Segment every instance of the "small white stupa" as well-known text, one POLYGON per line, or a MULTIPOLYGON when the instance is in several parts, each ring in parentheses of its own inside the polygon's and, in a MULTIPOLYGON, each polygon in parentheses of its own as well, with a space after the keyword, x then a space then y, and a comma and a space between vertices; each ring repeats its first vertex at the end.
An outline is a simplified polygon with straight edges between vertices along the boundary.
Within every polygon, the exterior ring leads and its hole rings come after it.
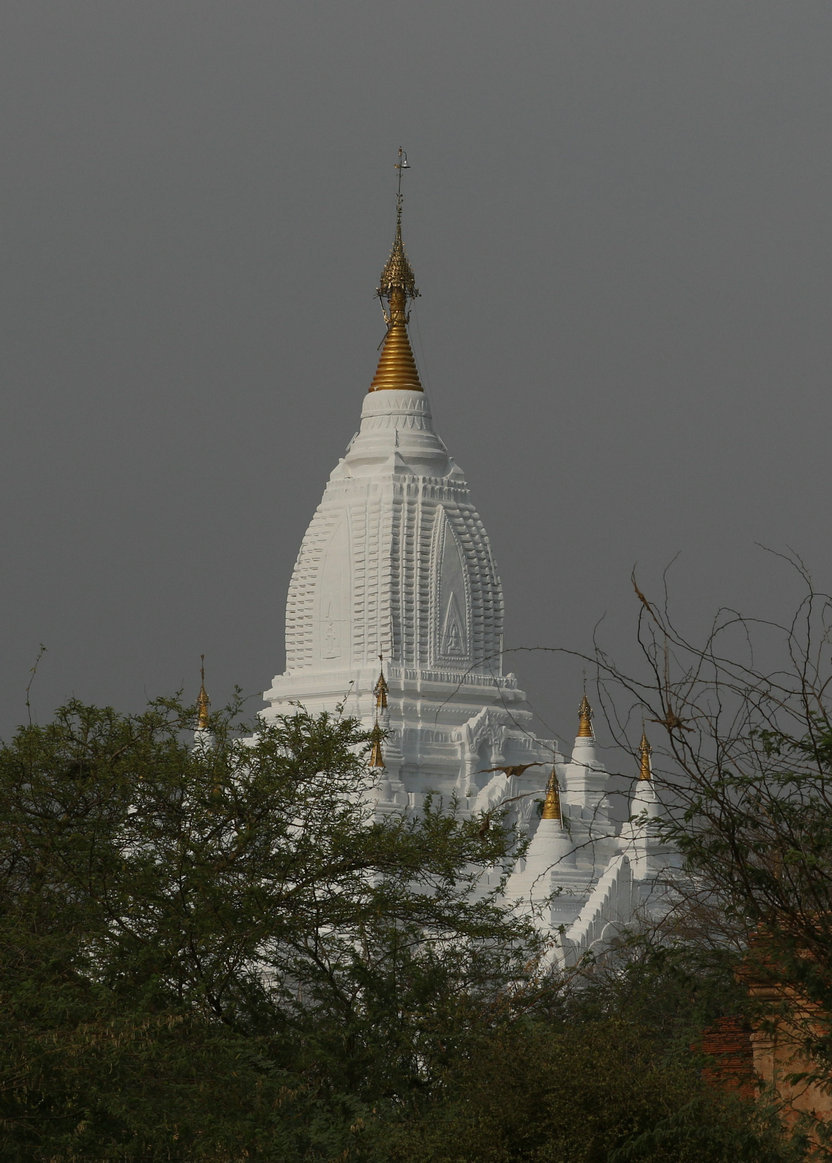
POLYGON ((213 745, 213 735, 210 728, 210 702, 205 685, 205 679, 204 654, 200 656, 200 669, 201 679, 199 692, 197 698, 197 724, 194 733, 194 749, 209 750, 213 745))

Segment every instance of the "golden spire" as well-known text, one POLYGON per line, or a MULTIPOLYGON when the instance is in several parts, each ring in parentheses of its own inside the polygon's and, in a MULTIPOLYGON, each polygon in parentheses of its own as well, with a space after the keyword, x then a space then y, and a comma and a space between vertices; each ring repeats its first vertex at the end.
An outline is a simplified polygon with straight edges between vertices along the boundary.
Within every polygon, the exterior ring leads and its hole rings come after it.
POLYGON ((401 179, 403 170, 410 167, 406 155, 400 147, 396 166, 398 173, 396 228, 393 246, 389 257, 381 273, 377 294, 381 302, 387 328, 376 372, 369 391, 396 389, 423 391, 407 332, 409 316, 406 302, 420 296, 415 284, 415 278, 404 248, 401 228, 402 208, 401 179), (383 306, 386 298, 388 307, 383 306))
POLYGON ((205 689, 204 653, 201 657, 201 684, 197 700, 198 729, 203 730, 209 728, 209 712, 210 702, 205 689))
POLYGON ((639 748, 640 758, 640 766, 639 779, 648 781, 652 779, 651 761, 650 757, 652 752, 652 748, 647 739, 644 728, 639 748))
POLYGON ((559 792, 556 775, 555 767, 553 766, 547 785, 546 797, 544 802, 541 819, 546 820, 562 820, 559 792))
POLYGON ((388 706, 388 685, 385 678, 383 670, 383 655, 379 654, 379 659, 381 664, 381 668, 378 679, 374 688, 376 712, 387 710, 388 706))
POLYGON ((594 738, 594 734, 592 726, 592 718, 593 714, 592 709, 584 692, 579 708, 579 723, 578 738, 594 738))
POLYGON ((369 762, 369 768, 384 769, 385 765, 382 752, 381 743, 382 732, 377 720, 370 734, 372 746, 369 762))

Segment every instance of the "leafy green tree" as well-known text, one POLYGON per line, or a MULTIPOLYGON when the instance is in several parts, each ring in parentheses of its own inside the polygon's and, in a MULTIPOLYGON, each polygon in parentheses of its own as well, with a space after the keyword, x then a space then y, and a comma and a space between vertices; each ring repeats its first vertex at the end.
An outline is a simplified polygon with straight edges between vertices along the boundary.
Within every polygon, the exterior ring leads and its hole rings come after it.
POLYGON ((193 747, 188 709, 163 700, 136 717, 71 703, 48 727, 25 727, 0 754, 0 927, 5 1061, 0 1106, 6 1154, 67 1158, 111 1151, 135 1156, 232 1157, 265 1141, 273 1157, 300 1158, 318 1142, 325 1158, 344 1149, 342 1138, 371 1103, 395 1102, 428 1084, 436 1055, 445 1052, 444 1009, 459 992, 493 997, 533 954, 530 932, 495 904, 495 888, 470 893, 487 869, 499 868, 514 840, 504 832, 429 801, 419 816, 375 818, 367 796, 366 737, 352 720, 300 713, 241 738, 222 715, 217 717, 212 745, 193 747))
POLYGON ((590 1163, 630 1160, 647 1161, 785 1163, 803 1158, 803 1142, 787 1137, 769 1108, 721 1093, 702 1080, 702 1058, 691 1052, 690 1037, 701 1034, 701 1020, 717 1011, 727 978, 706 963, 695 977, 689 959, 676 950, 654 950, 647 946, 631 950, 632 960, 615 971, 586 966, 581 989, 567 988, 556 996, 527 990, 509 1011, 469 1014, 467 1051, 447 1061, 443 1089, 437 1089, 431 1103, 396 1125, 384 1128, 386 1154, 378 1156, 392 1160, 503 1163, 525 1160, 590 1163))
POLYGON ((229 714, 214 717, 212 743, 193 746, 191 709, 163 700, 134 717, 72 703, 47 726, 25 726, 0 753, 0 1154, 7 1159, 406 1160, 707 1159, 788 1159, 786 1143, 747 1105, 729 1103, 703 1085, 689 1035, 701 1015, 712 1011, 717 979, 705 990, 701 975, 653 957, 606 973, 586 967, 572 981, 535 974, 540 948, 533 932, 498 903, 498 886, 517 842, 492 819, 462 820, 453 804, 426 803, 420 815, 376 818, 368 795, 367 736, 349 719, 303 713, 244 733, 229 714))

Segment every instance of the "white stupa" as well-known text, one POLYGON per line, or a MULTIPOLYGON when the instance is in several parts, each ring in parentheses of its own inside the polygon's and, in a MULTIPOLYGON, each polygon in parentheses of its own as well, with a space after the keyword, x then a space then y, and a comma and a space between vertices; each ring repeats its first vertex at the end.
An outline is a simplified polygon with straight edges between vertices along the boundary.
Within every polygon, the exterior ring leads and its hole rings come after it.
MULTIPOLYGON (((285 712, 298 701, 311 711, 331 709, 346 698, 346 710, 372 725, 375 711, 374 693, 382 653, 388 693, 388 738, 383 756, 394 789, 401 783, 414 804, 428 791, 465 796, 481 789, 490 777, 489 768, 553 762, 553 742, 536 740, 530 729, 531 713, 513 675, 502 673, 503 594, 490 544, 463 473, 434 430, 428 401, 422 387, 407 333, 408 301, 419 295, 402 241, 400 201, 393 247, 378 288, 388 326, 378 366, 363 405, 360 428, 333 472, 304 538, 290 584, 286 613, 286 670, 265 694, 268 716, 285 712)), ((525 782, 534 787, 540 782, 536 766, 525 782)))
POLYGON ((300 703, 313 713, 343 705, 346 712, 386 732, 383 744, 377 737, 371 761, 379 811, 419 809, 427 793, 458 797, 467 811, 488 810, 510 800, 512 817, 533 833, 528 853, 511 878, 508 895, 518 908, 529 909, 544 930, 558 933, 552 957, 561 964, 607 941, 630 922, 646 895, 636 876, 655 876, 647 836, 633 824, 621 835, 608 814, 607 771, 596 757, 590 707, 584 697, 572 759, 566 763, 553 740, 537 738, 531 728, 532 713, 513 675, 502 672, 503 594, 491 547, 464 475, 435 431, 408 337, 409 301, 419 295, 403 243, 399 194, 394 243, 377 288, 388 326, 378 365, 362 407, 360 428, 333 472, 303 540, 290 583, 286 611, 286 669, 265 693, 265 719, 290 712, 300 703))

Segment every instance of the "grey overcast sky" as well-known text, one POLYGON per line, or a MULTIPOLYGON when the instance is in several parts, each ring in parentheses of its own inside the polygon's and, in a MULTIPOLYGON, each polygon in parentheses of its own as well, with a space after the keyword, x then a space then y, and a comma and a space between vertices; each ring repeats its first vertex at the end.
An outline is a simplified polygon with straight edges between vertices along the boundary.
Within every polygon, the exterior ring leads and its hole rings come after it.
MULTIPOLYGON (((828 531, 832 347, 832 3, 828 0, 638 0, 277 2, 164 0, 5 0, 0 11, 2 338, 3 597, 0 735, 25 718, 25 688, 40 642, 48 646, 31 691, 40 721, 70 695, 127 709, 182 686, 194 698, 202 651, 215 703, 236 683, 255 697, 284 666, 283 611, 291 566, 328 474, 354 431, 384 328, 373 292, 393 234, 396 147, 409 151, 404 236, 422 292, 410 329, 439 432, 466 471, 499 562, 506 598, 506 645, 590 648, 595 623, 614 654, 629 659, 637 606, 628 577, 636 562, 642 589, 655 594, 668 561, 673 610, 694 634, 722 603, 774 616, 791 608, 798 588, 788 570, 755 544, 798 551, 821 587, 832 587, 832 549, 828 531)), ((574 735, 581 664, 549 654, 508 656, 533 703, 564 737, 574 735)))

